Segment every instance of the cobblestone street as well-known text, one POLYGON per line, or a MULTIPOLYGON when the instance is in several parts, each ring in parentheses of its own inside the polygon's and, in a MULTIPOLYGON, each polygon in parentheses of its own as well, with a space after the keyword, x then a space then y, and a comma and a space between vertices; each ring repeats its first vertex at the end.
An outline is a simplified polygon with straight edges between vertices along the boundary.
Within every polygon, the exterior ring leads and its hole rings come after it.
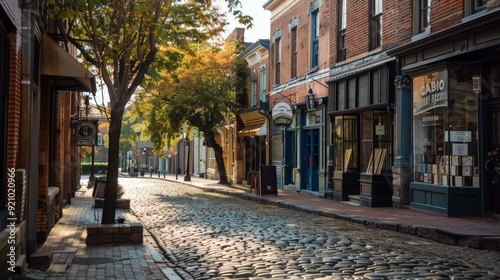
POLYGON ((362 225, 254 202, 229 196, 204 191, 198 188, 177 183, 155 179, 120 178, 119 183, 125 187, 125 197, 132 198, 132 210, 141 220, 146 228, 155 238, 165 257, 178 275, 185 279, 225 279, 229 278, 252 279, 456 279, 500 279, 500 253, 446 245, 391 231, 369 228, 362 225))

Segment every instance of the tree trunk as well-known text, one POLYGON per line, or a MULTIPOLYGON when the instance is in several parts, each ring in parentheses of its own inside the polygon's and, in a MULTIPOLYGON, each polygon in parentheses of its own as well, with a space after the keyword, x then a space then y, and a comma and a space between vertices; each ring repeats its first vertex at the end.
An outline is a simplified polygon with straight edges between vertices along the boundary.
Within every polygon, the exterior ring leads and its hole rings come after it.
POLYGON ((213 147, 215 157, 220 179, 219 180, 219 184, 229 184, 228 179, 225 168, 224 160, 222 152, 223 152, 222 147, 214 140, 216 139, 206 139, 208 148, 209 147, 213 147))
POLYGON ((115 223, 115 220, 117 201, 118 169, 119 169, 119 144, 122 121, 124 111, 124 107, 118 104, 114 106, 112 106, 109 133, 108 166, 106 188, 105 188, 103 212, 102 217, 102 224, 111 224, 115 223))

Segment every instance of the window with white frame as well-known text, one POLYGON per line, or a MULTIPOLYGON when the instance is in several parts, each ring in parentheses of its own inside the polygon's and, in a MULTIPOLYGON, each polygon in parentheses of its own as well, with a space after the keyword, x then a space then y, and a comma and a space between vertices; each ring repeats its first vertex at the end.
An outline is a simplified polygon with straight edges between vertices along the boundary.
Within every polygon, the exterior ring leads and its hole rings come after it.
POLYGON ((415 8, 414 13, 414 17, 416 20, 414 22, 415 26, 414 27, 414 33, 415 35, 420 34, 425 32, 429 32, 428 28, 429 29, 431 21, 431 12, 432 0, 414 0, 414 6, 415 8))
POLYGON ((311 68, 317 67, 319 63, 319 13, 319 9, 317 9, 311 13, 311 64, 311 68))
POLYGON ((257 79, 255 70, 252 70, 251 73, 250 93, 250 107, 252 107, 256 105, 256 97, 257 83, 257 79))
POLYGON ((486 12, 487 8, 486 3, 487 5, 488 0, 465 0, 464 10, 465 9, 464 13, 465 17, 486 12))
POLYGON ((371 0, 370 5, 370 30, 369 34, 370 38, 370 50, 373 50, 381 46, 382 30, 382 4, 383 0, 371 0))
POLYGON ((338 20, 337 51, 337 61, 344 61, 346 58, 346 14, 347 16, 346 1, 348 0, 339 0, 338 3, 338 20))
POLYGON ((280 84, 280 78, 281 72, 280 74, 281 58, 281 38, 278 38, 275 42, 275 84, 280 84))
POLYGON ((264 64, 262 64, 259 69, 259 83, 260 101, 265 101, 266 89, 266 65, 264 64))
POLYGON ((293 27, 290 32, 291 36, 291 77, 292 79, 296 77, 297 77, 297 27, 293 27))

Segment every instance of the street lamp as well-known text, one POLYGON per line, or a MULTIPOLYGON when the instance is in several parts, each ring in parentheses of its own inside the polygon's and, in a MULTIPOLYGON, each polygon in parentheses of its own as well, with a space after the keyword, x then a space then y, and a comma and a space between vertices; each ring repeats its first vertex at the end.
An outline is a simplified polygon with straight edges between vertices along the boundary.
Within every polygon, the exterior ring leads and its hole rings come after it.
POLYGON ((305 97, 305 103, 307 110, 308 111, 312 111, 316 110, 317 106, 316 101, 316 96, 313 92, 311 87, 309 87, 308 93, 305 97))
MULTIPOLYGON (((185 174, 184 181, 191 181, 191 177, 189 172, 190 162, 190 144, 188 135, 186 133, 185 144, 186 148, 187 146, 187 151, 186 170, 185 174)), ((184 150, 185 152, 185 149, 184 150)))

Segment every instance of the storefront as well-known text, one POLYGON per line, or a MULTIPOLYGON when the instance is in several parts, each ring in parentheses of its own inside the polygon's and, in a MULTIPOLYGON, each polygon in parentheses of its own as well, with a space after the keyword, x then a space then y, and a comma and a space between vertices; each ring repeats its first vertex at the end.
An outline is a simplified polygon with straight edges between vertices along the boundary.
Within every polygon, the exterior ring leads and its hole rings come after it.
POLYGON ((414 76, 412 80, 413 112, 413 156, 414 180, 410 185, 411 207, 452 214, 477 215, 480 211, 481 198, 479 189, 478 144, 478 99, 473 90, 473 77, 477 71, 473 69, 465 69, 454 64, 444 64, 444 68, 414 76))
POLYGON ((332 199, 341 201, 358 200, 360 205, 372 207, 391 206, 392 188, 392 177, 391 170, 393 162, 393 82, 394 60, 383 55, 368 59, 359 64, 355 62, 345 68, 350 69, 342 74, 333 75, 329 82, 330 88, 328 110, 331 131, 330 144, 333 174, 332 185, 332 199))
POLYGON ((497 149, 500 145, 500 32, 497 27, 500 23, 500 10, 475 18, 388 52, 399 59, 401 74, 407 76, 411 82, 397 90, 397 98, 405 99, 411 96, 411 101, 399 108, 399 112, 411 111, 410 120, 403 119, 399 126, 412 125, 412 145, 408 146, 411 156, 411 176, 408 188, 410 207, 451 215, 484 216, 487 212, 500 213, 500 162, 497 149))

